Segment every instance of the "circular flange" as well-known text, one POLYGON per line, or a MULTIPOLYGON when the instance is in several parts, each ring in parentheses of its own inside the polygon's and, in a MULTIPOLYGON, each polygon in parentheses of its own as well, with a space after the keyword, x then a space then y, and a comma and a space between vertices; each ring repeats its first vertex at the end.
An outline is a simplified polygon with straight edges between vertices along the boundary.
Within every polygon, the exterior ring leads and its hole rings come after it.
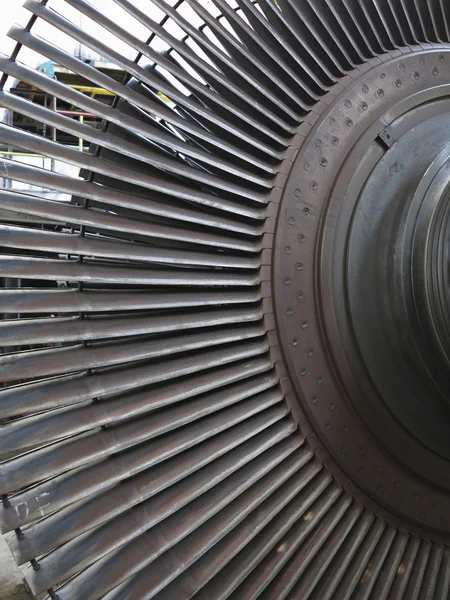
MULTIPOLYGON (((435 114, 433 102, 411 110, 391 124, 389 131, 398 140, 389 147, 380 150, 383 154, 374 167, 367 160, 366 172, 371 171, 359 195, 351 181, 348 187, 354 197, 347 200, 348 205, 354 200, 355 207, 347 219, 341 218, 335 239, 347 244, 346 287, 335 292, 335 300, 342 304, 348 299, 348 319, 340 315, 340 321, 353 329, 358 348, 373 385, 368 387, 360 373, 357 378, 361 387, 366 388, 366 400, 376 408, 377 402, 369 388, 374 387, 392 413, 408 432, 437 454, 450 458, 450 440, 448 434, 450 411, 440 373, 435 369, 436 359, 430 352, 429 341, 423 334, 418 318, 423 311, 422 307, 416 309, 414 298, 422 292, 429 273, 435 282, 436 270, 427 268, 427 277, 416 277, 414 287, 411 276, 413 250, 419 251, 415 238, 416 223, 423 207, 422 174, 427 178, 427 166, 450 138, 450 125, 447 113, 435 114), (398 127, 416 119, 418 112, 423 120, 401 135, 397 135, 398 127)), ((351 356, 350 361, 354 372, 359 370, 357 357, 351 356)), ((377 436, 386 437, 388 422, 377 436)), ((341 271, 341 264, 335 264, 335 272, 341 271)), ((395 448, 391 451, 398 455, 400 451, 395 448)), ((364 157, 359 168, 363 171, 364 157)))
POLYGON ((412 283, 417 320, 427 344, 424 361, 430 360, 433 371, 441 382, 442 394, 446 401, 450 400, 447 393, 450 383, 450 301, 449 266, 450 220, 450 144, 440 154, 430 166, 416 192, 414 199, 420 208, 414 224, 414 249, 411 263, 412 283))
MULTIPOLYGON (((450 532, 450 463, 432 449, 424 447, 393 413, 367 371, 363 356, 356 340, 349 303, 347 270, 349 233, 358 199, 371 172, 391 147, 407 133, 427 120, 442 125, 450 113, 450 87, 448 83, 449 51, 412 52, 377 66, 350 85, 337 100, 329 105, 311 130, 293 165, 281 204, 274 262, 274 296, 282 346, 293 386, 315 433, 330 454, 356 487, 402 521, 409 521, 411 530, 426 528, 433 537, 448 539, 446 534, 450 532), (294 249, 290 254, 284 252, 285 246, 294 249)), ((431 161, 449 141, 450 130, 443 132, 432 144, 431 161)), ((393 179, 402 177, 401 163, 392 164, 391 174, 393 179)), ((418 168, 416 180, 411 182, 412 193, 423 175, 418 168)))

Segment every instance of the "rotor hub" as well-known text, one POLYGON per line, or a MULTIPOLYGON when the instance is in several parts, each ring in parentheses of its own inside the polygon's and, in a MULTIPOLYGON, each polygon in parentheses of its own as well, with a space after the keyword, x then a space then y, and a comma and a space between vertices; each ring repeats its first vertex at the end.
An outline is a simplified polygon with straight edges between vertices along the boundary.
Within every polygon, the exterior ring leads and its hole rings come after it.
POLYGON ((441 114, 424 120, 402 135, 383 150, 382 156, 370 173, 354 205, 354 209, 349 227, 345 294, 356 343, 369 376, 378 392, 395 416, 414 437, 443 456, 450 457, 450 447, 445 429, 448 421, 449 329, 448 260, 449 174, 448 167, 449 147, 444 145, 449 135, 441 114))
POLYGON ((328 452, 352 483, 353 492, 366 494, 400 518, 440 532, 449 530, 448 476, 450 407, 448 389, 450 370, 450 299, 448 277, 448 254, 450 203, 450 92, 442 62, 450 60, 448 53, 429 51, 400 56, 373 69, 349 86, 341 97, 331 101, 311 131, 294 164, 284 195, 278 232, 280 249, 275 273, 280 283, 275 287, 284 351, 295 391, 317 436, 318 452, 328 452))
POLYGON ((415 196, 418 207, 414 231, 411 270, 416 314, 429 352, 421 356, 424 363, 429 365, 437 381, 443 380, 442 393, 448 399, 447 389, 450 366, 450 298, 449 275, 450 209, 450 146, 447 146, 430 166, 422 179, 415 196))
POLYGON ((34 595, 69 600, 173 598, 311 600, 450 599, 450 305, 448 259, 450 209, 450 3, 445 0, 112 0, 25 0, 30 19, 26 27, 14 26, 7 35, 17 43, 10 57, 0 55, 0 106, 10 112, 0 131, 2 145, 0 207, 1 253, 0 528, 34 595))

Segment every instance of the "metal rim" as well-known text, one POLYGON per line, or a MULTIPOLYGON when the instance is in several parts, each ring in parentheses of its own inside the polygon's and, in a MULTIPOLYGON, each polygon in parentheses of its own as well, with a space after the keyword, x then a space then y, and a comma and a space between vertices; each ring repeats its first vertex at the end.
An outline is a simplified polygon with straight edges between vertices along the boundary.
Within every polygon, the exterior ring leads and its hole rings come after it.
POLYGON ((354 492, 368 495, 396 515, 414 521, 419 528, 426 523, 440 539, 446 539, 448 493, 425 479, 436 478, 439 485, 444 485, 446 462, 413 441, 400 422, 393 420, 390 410, 382 408, 362 365, 356 366, 355 359, 359 352, 352 337, 345 271, 348 249, 348 234, 359 193, 371 172, 389 147, 403 134, 429 114, 445 112, 445 103, 436 108, 424 109, 425 98, 437 100, 446 96, 446 71, 434 75, 433 70, 445 55, 437 51, 403 56, 386 62, 352 84, 338 100, 326 108, 309 135, 294 165, 283 200, 278 236, 281 243, 274 263, 279 266, 275 276, 281 285, 275 288, 282 339, 290 374, 314 430, 336 462, 350 478, 354 492), (411 476, 411 463, 422 471, 419 477, 411 476), (414 117, 413 106, 421 106, 420 116, 414 117), (353 379, 360 369, 358 383, 353 379), (282 287, 288 276, 290 285, 282 287), (401 119, 402 113, 408 114, 408 119, 401 119), (286 247, 294 249, 286 254, 286 247), (420 78, 413 77, 419 71, 420 78))
POLYGON ((339 169, 350 147, 363 175, 363 150, 405 111, 416 107, 415 91, 447 94, 448 11, 442 3, 307 0, 182 2, 153 1, 149 12, 136 0, 113 1, 146 30, 140 38, 123 22, 81 0, 66 0, 65 4, 99 23, 118 43, 108 43, 58 13, 56 3, 27 0, 26 7, 34 15, 27 28, 13 28, 9 35, 19 43, 12 58, 0 57, 3 71, 104 119, 95 129, 1 89, 0 102, 27 117, 90 141, 90 152, 81 152, 19 130, 0 125, 0 140, 81 168, 81 179, 0 160, 0 173, 11 180, 71 195, 70 204, 13 190, 0 192, 5 210, 45 220, 42 228, 10 222, 1 226, 6 252, 0 256, 1 269, 10 289, 1 290, 0 303, 7 318, 0 324, 4 348, 0 369, 6 385, 0 392, 3 424, 0 442, 5 461, 0 465, 3 499, 0 521, 17 561, 24 565, 33 593, 63 599, 286 598, 322 600, 447 597, 450 583, 446 523, 439 521, 449 495, 405 472, 410 498, 396 509, 377 486, 395 482, 397 463, 353 412, 339 385, 346 375, 345 355, 332 346, 341 342, 333 302, 333 264, 346 265, 344 248, 330 252, 341 191, 354 176, 355 162, 339 169), (101 103, 17 63, 22 43, 117 96, 112 106, 101 103), (34 34, 42 23, 103 54, 126 74, 120 82, 34 34), (376 472, 353 475, 360 466, 363 445, 376 472), (119 50, 122 42, 135 51, 132 60, 119 50), (12 285, 22 278, 32 285, 23 291, 12 285))

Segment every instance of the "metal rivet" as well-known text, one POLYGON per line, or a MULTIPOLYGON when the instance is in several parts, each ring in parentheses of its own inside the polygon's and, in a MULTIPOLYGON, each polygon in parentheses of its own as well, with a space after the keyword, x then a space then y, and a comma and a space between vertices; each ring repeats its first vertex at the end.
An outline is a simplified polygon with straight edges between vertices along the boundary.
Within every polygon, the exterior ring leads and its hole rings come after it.
POLYGON ((314 351, 313 349, 309 349, 307 352, 307 356, 310 358, 314 355, 314 351))
POLYGON ((368 104, 365 102, 361 102, 360 106, 361 110, 366 111, 368 110, 368 104))
POLYGON ((291 226, 295 225, 295 219, 293 217, 289 217, 288 221, 287 222, 289 223, 287 224, 291 226))
POLYGON ((331 428, 331 425, 328 421, 325 425, 325 429, 328 430, 331 428))
POLYGON ((304 293, 300 291, 301 292, 297 292, 296 297, 297 295, 297 299, 301 300, 304 299, 304 293))
POLYGON ((294 337, 291 341, 291 343, 293 346, 297 346, 299 342, 298 338, 294 337))
POLYGON ((316 191, 318 187, 318 186, 317 182, 313 181, 310 184, 310 188, 314 191, 316 191))
POLYGON ((291 282, 290 278, 289 277, 285 277, 283 280, 283 282, 285 285, 289 285, 291 282))
POLYGON ((320 164, 322 167, 326 167, 328 163, 328 160, 324 157, 323 156, 320 160, 320 164))
POLYGON ((383 79, 381 80, 385 79, 386 75, 385 73, 381 73, 380 75, 380 79, 383 79))
POLYGON ((293 315, 294 312, 292 308, 291 309, 290 307, 285 310, 285 314, 289 316, 293 315))
POLYGON ((302 320, 300 324, 300 325, 302 329, 306 329, 308 326, 308 322, 306 320, 302 320))
POLYGON ((334 146, 338 146, 339 144, 339 139, 337 137, 333 137, 332 136, 331 141, 334 146))
POLYGON ((286 246, 284 250, 285 254, 289 255, 290 253, 291 255, 292 250, 290 246, 286 246))
POLYGON ((298 271, 302 271, 304 268, 304 264, 300 262, 299 261, 296 265, 296 270, 298 271))
POLYGON ((323 382, 323 378, 322 376, 318 376, 316 380, 317 384, 322 384, 323 382))
POLYGON ((294 193, 294 196, 298 198, 301 196, 301 191, 300 189, 296 189, 294 193))
POLYGON ((402 87, 402 81, 399 79, 398 78, 395 82, 395 86, 398 88, 402 87))
POLYGON ((335 407, 335 403, 333 402, 329 402, 328 405, 328 409, 332 411, 333 411, 335 407))
POLYGON ((316 403, 318 398, 316 397, 318 396, 312 396, 311 401, 312 404, 315 404, 316 403))
POLYGON ((315 143, 315 144, 317 148, 321 148, 323 144, 322 140, 319 138, 318 138, 315 143))
POLYGON ((380 88, 377 92, 377 96, 380 98, 383 98, 384 96, 384 91, 381 89, 380 88))
POLYGON ((405 69, 405 65, 402 63, 400 63, 398 68, 400 69, 398 70, 404 71, 405 69))
POLYGON ((336 121, 332 116, 329 120, 329 122, 330 126, 334 126, 336 122, 336 121))
POLYGON ((423 57, 419 57, 418 60, 419 65, 423 66, 425 63, 425 61, 423 57))
POLYGON ((442 54, 438 56, 438 60, 441 62, 444 62, 444 57, 442 54))
POLYGON ((304 170, 309 171, 310 169, 311 168, 309 163, 304 163, 304 170))
POLYGON ((300 375, 303 377, 307 375, 307 370, 306 368, 302 368, 300 371, 300 375))
POLYGON ((362 87, 362 91, 365 93, 368 93, 369 92, 369 88, 365 83, 362 87))
POLYGON ((436 67, 432 69, 432 74, 435 76, 437 76, 439 72, 439 71, 436 67))
POLYGON ((304 215, 308 215, 310 212, 309 208, 305 207, 304 209, 303 207, 303 213, 304 215))
POLYGON ((34 571, 38 571, 42 568, 41 567, 37 561, 35 560, 37 559, 32 559, 31 558, 30 563, 34 571))
POLYGON ((418 80, 420 79, 420 73, 416 71, 416 72, 413 73, 413 79, 418 80))
POLYGON ((352 104, 350 100, 346 99, 348 100, 345 100, 344 104, 346 108, 351 108, 352 104))
POLYGON ((303 234, 299 234, 297 237, 298 242, 300 243, 304 243, 306 240, 306 236, 303 234))
POLYGON ((353 122, 352 119, 348 118, 346 118, 345 121, 345 123, 347 127, 351 127, 353 126, 353 122))

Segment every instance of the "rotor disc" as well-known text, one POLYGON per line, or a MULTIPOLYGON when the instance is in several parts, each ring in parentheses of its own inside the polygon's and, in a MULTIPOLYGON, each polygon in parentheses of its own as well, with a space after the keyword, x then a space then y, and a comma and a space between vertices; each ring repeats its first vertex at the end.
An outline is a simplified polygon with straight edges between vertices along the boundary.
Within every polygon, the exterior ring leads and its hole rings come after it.
POLYGON ((448 478, 448 291, 450 11, 442 1, 366 0, 208 0, 112 0, 95 6, 83 0, 25 2, 32 15, 28 28, 14 26, 8 35, 19 44, 11 57, 2 56, 0 105, 23 117, 21 128, 0 124, 1 144, 44 156, 43 168, 8 158, 0 160, 0 175, 13 184, 0 190, 2 215, 0 373, 1 529, 34 594, 57 599, 109 600, 245 598, 335 600, 448 598, 449 593, 450 482, 448 478), (86 88, 107 90, 111 103, 21 64, 25 47, 83 79, 86 88), (51 42, 57 34, 103 56, 116 70, 82 61, 51 42), (67 104, 65 113, 31 97, 30 89, 67 104), (7 77, 18 79, 27 93, 6 92, 7 77), (98 24, 98 37, 79 25, 79 15, 98 24), (97 118, 90 124, 71 118, 77 110, 97 118), (69 166, 65 172, 53 170, 55 162, 69 166), (39 122, 39 133, 25 127, 39 122))

